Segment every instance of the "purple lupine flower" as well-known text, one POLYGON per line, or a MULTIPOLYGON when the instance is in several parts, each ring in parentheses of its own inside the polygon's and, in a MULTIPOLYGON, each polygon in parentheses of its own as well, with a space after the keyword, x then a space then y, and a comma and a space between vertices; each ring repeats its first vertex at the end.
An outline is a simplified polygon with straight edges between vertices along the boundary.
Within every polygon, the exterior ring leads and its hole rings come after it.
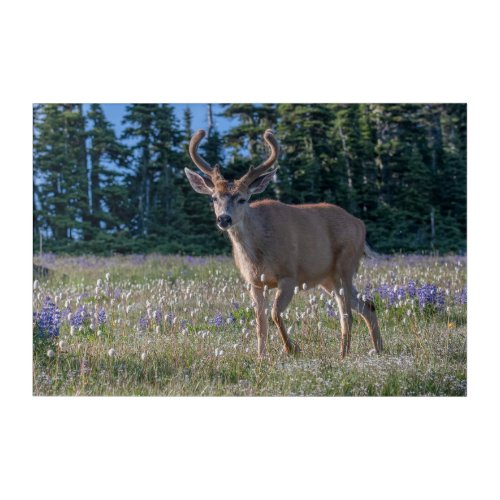
POLYGON ((149 325, 149 320, 147 316, 145 315, 144 315, 139 319, 138 324, 138 326, 142 329, 147 329, 149 325))
POLYGON ((85 307, 86 306, 80 305, 72 316, 70 323, 72 326, 79 327, 81 326, 90 319, 90 315, 87 311, 85 307))
POLYGON ((35 335, 41 337, 57 337, 59 334, 59 330, 61 319, 61 311, 56 307, 55 303, 51 301, 50 297, 46 297, 45 301, 40 312, 35 312, 33 313, 35 324, 35 335))
POLYGON ((101 307, 98 312, 98 324, 101 325, 105 324, 107 319, 107 316, 104 309, 101 307))
POLYGON ((373 287, 371 284, 367 284, 364 290, 364 292, 363 294, 367 300, 369 300, 373 301, 373 287))
POLYGON ((407 288, 407 292, 410 298, 411 297, 415 297, 417 292, 416 291, 416 284, 414 280, 409 280, 408 283, 407 288))
POLYGON ((336 317, 337 315, 335 311, 332 307, 327 305, 327 316, 330 318, 336 317))
POLYGON ((440 310, 444 308, 445 300, 445 291, 443 290, 438 290, 436 294, 436 304, 440 310))
POLYGON ((437 289, 436 285, 432 284, 426 284, 417 289, 417 294, 420 308, 424 308, 427 305, 433 305, 437 304, 437 289))
POLYGON ((463 305, 467 304, 467 287, 465 287, 461 290, 456 292, 455 295, 455 304, 459 305, 463 305))
POLYGON ((121 289, 119 288, 115 288, 114 291, 114 298, 116 299, 120 299, 121 295, 121 289))
POLYGON ((219 328, 223 326, 224 322, 224 320, 222 314, 219 312, 218 311, 215 317, 214 316, 213 322, 215 325, 215 326, 219 328))
POLYGON ((154 314, 154 318, 155 320, 158 325, 161 324, 162 316, 161 312, 160 310, 156 310, 154 314))
POLYGON ((167 316, 167 322, 170 324, 168 325, 173 325, 175 317, 174 313, 173 312, 169 312, 167 316))

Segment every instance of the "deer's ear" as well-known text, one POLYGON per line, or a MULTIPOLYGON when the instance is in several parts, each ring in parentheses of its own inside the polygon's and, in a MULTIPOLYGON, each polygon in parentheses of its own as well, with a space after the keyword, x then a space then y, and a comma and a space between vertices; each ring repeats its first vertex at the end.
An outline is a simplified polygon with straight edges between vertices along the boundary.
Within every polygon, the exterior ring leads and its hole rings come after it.
POLYGON ((203 177, 191 170, 186 167, 184 170, 192 188, 198 193, 210 195, 213 194, 214 185, 210 179, 203 177))
POLYGON ((262 193, 266 188, 269 183, 274 176, 277 170, 277 168, 259 177, 254 181, 250 185, 248 189, 251 195, 262 193))

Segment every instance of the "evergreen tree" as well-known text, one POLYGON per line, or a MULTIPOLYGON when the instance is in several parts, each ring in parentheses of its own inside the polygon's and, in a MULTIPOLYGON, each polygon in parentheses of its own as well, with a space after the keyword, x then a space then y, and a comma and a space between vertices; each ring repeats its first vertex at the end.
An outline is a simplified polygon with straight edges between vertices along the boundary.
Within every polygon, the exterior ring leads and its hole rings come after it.
POLYGON ((46 104, 39 109, 40 120, 36 127, 37 140, 34 145, 34 174, 37 186, 37 195, 40 200, 40 210, 39 223, 44 229, 47 237, 53 239, 61 248, 67 245, 69 240, 88 237, 89 222, 88 178, 86 169, 85 124, 81 106, 72 104, 46 104))
POLYGON ((89 144, 88 148, 90 171, 90 217, 93 234, 93 238, 102 237, 107 231, 113 234, 125 230, 126 216, 128 210, 127 203, 128 194, 123 180, 124 176, 121 168, 124 163, 125 149, 118 141, 112 126, 106 118, 101 105, 92 103, 87 116, 90 126, 88 133, 89 144))

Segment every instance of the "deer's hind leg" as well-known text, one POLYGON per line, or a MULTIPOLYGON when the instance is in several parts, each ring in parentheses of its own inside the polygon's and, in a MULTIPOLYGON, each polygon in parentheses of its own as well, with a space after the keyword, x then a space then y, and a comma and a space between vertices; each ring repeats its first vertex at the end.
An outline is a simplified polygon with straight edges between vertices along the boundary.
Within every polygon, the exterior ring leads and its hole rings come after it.
POLYGON ((331 278, 324 281, 321 285, 330 295, 333 295, 336 301, 339 312, 341 327, 341 348, 340 352, 342 359, 346 356, 350 350, 352 322, 353 322, 352 313, 352 306, 351 302, 352 292, 352 281, 331 278))
POLYGON ((374 348, 379 355, 383 349, 383 344, 377 317, 375 310, 375 306, 371 300, 363 300, 359 295, 355 287, 353 287, 352 294, 352 304, 354 309, 364 320, 368 328, 374 348))
POLYGON ((282 339, 286 353, 290 354, 293 353, 297 353, 300 351, 297 345, 291 341, 286 331, 283 320, 280 314, 285 311, 294 295, 294 288, 296 284, 293 279, 286 278, 280 280, 278 283, 278 288, 272 310, 272 318, 277 327, 282 339))

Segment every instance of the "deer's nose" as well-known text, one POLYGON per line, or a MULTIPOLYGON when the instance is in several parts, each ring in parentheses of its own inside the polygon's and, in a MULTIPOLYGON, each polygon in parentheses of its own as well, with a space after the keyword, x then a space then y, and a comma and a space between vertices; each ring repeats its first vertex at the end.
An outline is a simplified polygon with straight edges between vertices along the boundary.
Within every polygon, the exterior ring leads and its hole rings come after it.
POLYGON ((219 217, 218 215, 217 221, 220 227, 225 228, 229 227, 231 225, 232 221, 231 217, 228 215, 220 215, 219 217))

